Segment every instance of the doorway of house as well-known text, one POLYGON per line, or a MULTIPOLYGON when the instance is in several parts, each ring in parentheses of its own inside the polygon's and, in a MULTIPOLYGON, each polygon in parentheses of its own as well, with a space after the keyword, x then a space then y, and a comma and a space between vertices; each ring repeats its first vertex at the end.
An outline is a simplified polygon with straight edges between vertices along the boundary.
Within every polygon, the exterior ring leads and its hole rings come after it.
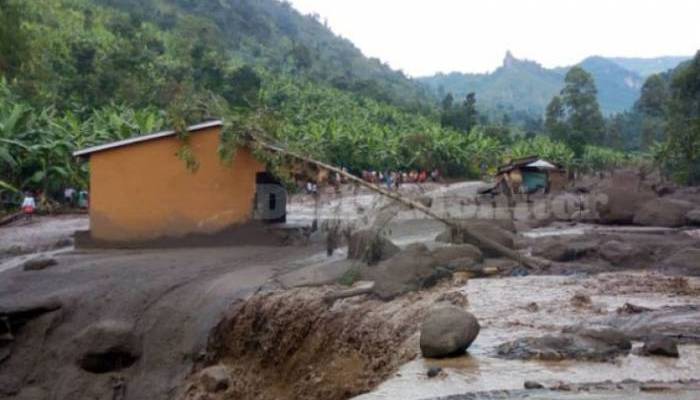
POLYGON ((264 223, 286 223, 287 191, 278 179, 268 172, 256 173, 256 186, 255 205, 256 217, 264 223))

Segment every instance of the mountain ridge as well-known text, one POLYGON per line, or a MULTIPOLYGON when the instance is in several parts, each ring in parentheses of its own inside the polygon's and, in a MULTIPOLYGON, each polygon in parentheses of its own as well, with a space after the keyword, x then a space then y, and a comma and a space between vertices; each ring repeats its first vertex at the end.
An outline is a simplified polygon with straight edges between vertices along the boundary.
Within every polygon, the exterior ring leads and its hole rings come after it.
MULTIPOLYGON (((573 66, 550 68, 546 68, 535 61, 516 58, 511 52, 507 51, 502 65, 491 73, 462 73, 458 72, 440 73, 426 77, 419 77, 415 79, 424 84, 439 98, 450 92, 457 97, 463 97, 470 92, 476 93, 477 101, 482 109, 502 111, 519 111, 538 115, 542 115, 547 104, 563 88, 566 72, 573 66)), ((630 110, 638 98, 645 79, 652 73, 660 73, 675 67, 689 57, 675 56, 644 59, 634 58, 591 56, 576 64, 592 74, 597 85, 599 103, 604 114, 609 115, 630 110)))

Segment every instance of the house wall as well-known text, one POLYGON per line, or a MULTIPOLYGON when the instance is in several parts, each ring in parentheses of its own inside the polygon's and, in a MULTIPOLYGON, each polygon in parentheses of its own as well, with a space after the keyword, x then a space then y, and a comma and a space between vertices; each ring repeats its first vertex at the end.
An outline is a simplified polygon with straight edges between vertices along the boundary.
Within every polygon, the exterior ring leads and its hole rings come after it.
POLYGON ((191 173, 176 155, 182 142, 175 137, 168 137, 99 152, 92 154, 90 160, 90 227, 92 237, 96 240, 133 242, 180 237, 189 234, 210 234, 249 220, 252 215, 256 186, 255 182, 256 174, 265 170, 264 166, 253 157, 249 150, 242 148, 238 150, 233 162, 229 166, 222 163, 218 154, 220 127, 215 127, 191 133, 190 144, 200 168, 191 173))

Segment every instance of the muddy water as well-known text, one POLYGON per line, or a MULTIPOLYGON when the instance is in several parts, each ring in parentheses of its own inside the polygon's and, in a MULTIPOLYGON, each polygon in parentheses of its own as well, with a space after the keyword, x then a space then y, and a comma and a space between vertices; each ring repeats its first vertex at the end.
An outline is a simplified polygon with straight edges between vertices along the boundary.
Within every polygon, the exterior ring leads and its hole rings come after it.
MULTIPOLYGON (((356 398, 361 400, 380 399, 422 399, 475 392, 522 389, 524 381, 531 380, 551 384, 561 381, 576 383, 611 381, 622 381, 626 379, 666 381, 697 378, 700 370, 700 346, 680 346, 680 359, 646 358, 633 355, 620 358, 613 363, 602 363, 567 361, 555 362, 505 360, 494 357, 493 350, 498 344, 525 336, 556 333, 563 327, 613 314, 617 308, 627 302, 654 308, 668 305, 697 304, 699 299, 689 296, 679 296, 666 289, 664 277, 644 274, 615 273, 591 277, 534 277, 472 280, 460 290, 467 294, 470 303, 468 309, 478 317, 483 330, 465 357, 445 360, 427 360, 420 357, 404 366, 390 379, 381 385, 373 392, 356 398), (592 297, 591 307, 576 307, 569 300, 576 293, 584 293, 592 297), (426 378, 426 370, 433 366, 442 367, 445 373, 433 379, 426 378), (533 302, 537 304, 537 310, 527 306, 533 302)), ((616 399, 629 398, 629 394, 615 392, 592 397, 588 394, 546 394, 541 399, 616 399)), ((700 280, 693 280, 690 285, 700 288, 700 280)), ((653 399, 670 397, 642 397, 635 394, 634 398, 653 399)), ((685 394, 679 393, 674 398, 684 398, 685 394)), ((525 398, 514 396, 497 398, 525 398)))

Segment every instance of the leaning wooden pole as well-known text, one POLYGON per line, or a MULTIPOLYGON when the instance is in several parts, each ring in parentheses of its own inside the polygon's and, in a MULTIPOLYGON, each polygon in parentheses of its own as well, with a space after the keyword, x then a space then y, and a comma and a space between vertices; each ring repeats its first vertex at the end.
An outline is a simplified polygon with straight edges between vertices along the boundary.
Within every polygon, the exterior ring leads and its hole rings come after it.
POLYGON ((387 190, 379 186, 364 180, 336 167, 290 151, 286 149, 265 142, 253 137, 254 143, 264 149, 283 154, 302 161, 313 164, 319 167, 336 173, 359 185, 363 186, 371 190, 402 204, 408 208, 418 210, 427 216, 444 224, 451 228, 461 232, 479 245, 479 247, 485 247, 507 258, 514 260, 527 267, 535 269, 541 267, 540 263, 536 260, 521 254, 499 243, 472 230, 467 226, 456 223, 450 219, 436 213, 429 208, 418 202, 405 198, 398 193, 387 190))

